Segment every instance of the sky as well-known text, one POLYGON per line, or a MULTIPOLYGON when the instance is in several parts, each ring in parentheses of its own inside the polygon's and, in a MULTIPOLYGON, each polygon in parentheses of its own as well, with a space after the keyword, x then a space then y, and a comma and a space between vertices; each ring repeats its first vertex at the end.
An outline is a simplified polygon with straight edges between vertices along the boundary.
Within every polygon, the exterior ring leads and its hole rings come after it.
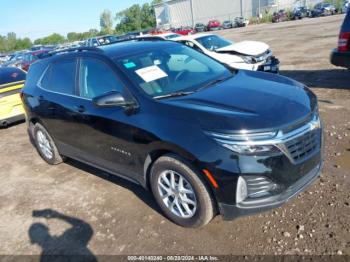
POLYGON ((123 10, 134 4, 143 4, 152 0, 23 0, 19 1, 9 0, 0 0, 0 35, 4 35, 10 32, 15 32, 18 38, 28 37, 33 40, 55 33, 59 33, 65 36, 69 32, 83 32, 93 28, 100 30, 99 18, 104 9, 108 9, 112 12, 113 16, 118 12, 123 10))

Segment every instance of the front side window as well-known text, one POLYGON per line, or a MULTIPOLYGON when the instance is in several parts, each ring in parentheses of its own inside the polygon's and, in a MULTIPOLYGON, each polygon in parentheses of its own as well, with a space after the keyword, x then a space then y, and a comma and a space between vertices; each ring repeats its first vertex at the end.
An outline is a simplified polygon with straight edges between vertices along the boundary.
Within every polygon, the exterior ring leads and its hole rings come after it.
POLYGON ((98 96, 114 91, 122 92, 122 86, 120 82, 117 78, 115 74, 109 66, 105 63, 101 61, 96 59, 86 58, 82 58, 80 61, 79 86, 79 94, 81 97, 91 99, 98 96))
POLYGON ((161 96, 177 92, 195 91, 210 82, 219 78, 227 77, 233 74, 222 65, 210 58, 183 45, 176 44, 166 48, 142 51, 136 54, 127 55, 121 58, 114 59, 120 66, 134 83, 142 89, 147 94, 153 97, 161 96))
POLYGON ((58 93, 65 94, 73 95, 75 88, 75 83, 76 59, 67 59, 61 61, 52 63, 46 71, 41 81, 41 87, 47 90, 58 93))
POLYGON ((233 43, 216 35, 209 35, 211 36, 206 36, 198 38, 195 40, 197 41, 208 50, 214 51, 215 50, 228 46, 232 44, 233 43))

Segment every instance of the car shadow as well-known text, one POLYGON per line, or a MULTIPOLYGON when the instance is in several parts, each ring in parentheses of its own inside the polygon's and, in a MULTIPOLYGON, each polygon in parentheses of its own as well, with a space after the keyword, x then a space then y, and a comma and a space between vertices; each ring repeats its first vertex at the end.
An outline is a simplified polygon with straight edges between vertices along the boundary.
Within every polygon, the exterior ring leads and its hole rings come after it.
POLYGON ((141 200, 151 208, 163 216, 163 214, 154 199, 152 193, 141 186, 118 176, 109 173, 89 165, 78 161, 73 159, 68 158, 65 163, 70 165, 78 169, 80 169, 86 172, 103 179, 113 183, 126 189, 132 192, 141 200))
POLYGON ((29 228, 28 233, 31 243, 39 246, 42 250, 39 261, 57 261, 61 262, 65 261, 83 261, 94 262, 98 260, 88 247, 88 244, 92 237, 94 232, 91 226, 86 222, 78 218, 66 215, 51 209, 45 209, 43 210, 34 210, 31 215, 35 218, 44 218, 47 220, 57 219, 68 223, 71 227, 58 236, 50 234, 49 222, 45 223, 33 223, 29 228))
POLYGON ((280 70, 280 74, 294 79, 303 83, 312 88, 320 88, 339 89, 350 90, 350 71, 345 69, 329 69, 327 70, 280 70))

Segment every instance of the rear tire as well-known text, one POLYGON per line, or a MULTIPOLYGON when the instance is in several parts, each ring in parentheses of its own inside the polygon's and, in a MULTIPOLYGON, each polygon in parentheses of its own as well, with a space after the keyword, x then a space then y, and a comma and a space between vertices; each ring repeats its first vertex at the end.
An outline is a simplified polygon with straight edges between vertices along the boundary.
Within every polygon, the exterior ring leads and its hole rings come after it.
POLYGON ((172 154, 168 154, 163 156, 156 160, 151 169, 150 183, 153 194, 158 204, 164 213, 170 220, 179 225, 185 227, 190 227, 194 228, 206 225, 214 217, 215 211, 214 201, 206 184, 200 177, 200 176, 191 165, 191 164, 177 156, 172 154))
POLYGON ((52 165, 56 165, 63 162, 63 158, 59 153, 55 144, 52 138, 47 131, 41 124, 38 123, 34 125, 33 132, 33 137, 36 148, 39 154, 48 164, 52 165))

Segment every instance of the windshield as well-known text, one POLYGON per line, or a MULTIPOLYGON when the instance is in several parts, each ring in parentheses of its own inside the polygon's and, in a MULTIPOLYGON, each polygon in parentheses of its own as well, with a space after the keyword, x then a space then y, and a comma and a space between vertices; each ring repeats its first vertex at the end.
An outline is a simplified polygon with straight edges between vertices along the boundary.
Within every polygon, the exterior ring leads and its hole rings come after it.
POLYGON ((166 35, 165 38, 169 40, 169 39, 173 39, 178 37, 182 35, 176 34, 169 34, 171 35, 166 35))
POLYGON ((135 54, 128 55, 121 58, 114 59, 120 66, 134 83, 138 86, 147 94, 152 97, 157 97, 179 92, 195 91, 215 80, 231 76, 232 72, 222 65, 214 60, 192 49, 185 46, 176 44, 163 49, 148 50, 135 54))
POLYGON ((222 48, 228 46, 232 44, 233 43, 216 35, 209 35, 211 36, 206 36, 195 39, 203 46, 207 49, 213 51, 217 49, 222 48))

